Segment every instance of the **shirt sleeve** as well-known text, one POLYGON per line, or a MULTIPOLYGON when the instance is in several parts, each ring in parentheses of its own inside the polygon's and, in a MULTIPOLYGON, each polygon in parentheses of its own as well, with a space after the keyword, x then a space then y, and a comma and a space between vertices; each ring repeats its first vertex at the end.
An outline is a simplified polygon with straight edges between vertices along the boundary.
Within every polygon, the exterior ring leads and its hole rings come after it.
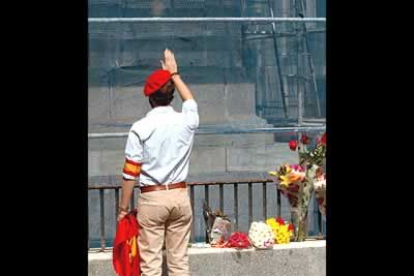
POLYGON ((141 170, 143 155, 143 146, 140 138, 138 134, 135 130, 131 130, 129 133, 126 146, 125 153, 125 161, 123 171, 123 178, 127 180, 136 180, 140 174, 141 170))
POLYGON ((189 99, 183 102, 183 104, 182 111, 184 115, 185 120, 184 118, 185 123, 190 129, 195 130, 199 125, 199 121, 198 106, 195 100, 193 99, 189 99))

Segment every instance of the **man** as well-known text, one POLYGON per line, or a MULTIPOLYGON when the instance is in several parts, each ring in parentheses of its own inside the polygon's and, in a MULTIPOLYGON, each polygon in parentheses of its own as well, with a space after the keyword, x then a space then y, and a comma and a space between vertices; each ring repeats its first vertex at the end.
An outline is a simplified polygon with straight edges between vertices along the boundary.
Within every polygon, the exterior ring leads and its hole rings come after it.
POLYGON ((164 59, 161 63, 163 69, 155 71, 148 77, 144 89, 144 94, 148 97, 152 110, 142 119, 134 123, 129 133, 125 151, 126 157, 123 173, 122 196, 119 214, 117 220, 119 221, 127 214, 134 184, 138 177, 141 192, 138 201, 138 212, 137 217, 139 224, 138 244, 140 257, 141 276, 162 276, 162 248, 165 240, 169 276, 189 276, 189 271, 187 251, 192 219, 192 210, 185 183, 188 172, 189 159, 193 144, 195 131, 199 124, 198 108, 191 91, 180 77, 174 55, 170 50, 166 49, 164 53, 164 59), (174 111, 170 104, 173 99, 173 94, 176 87, 183 102, 182 113, 174 111))

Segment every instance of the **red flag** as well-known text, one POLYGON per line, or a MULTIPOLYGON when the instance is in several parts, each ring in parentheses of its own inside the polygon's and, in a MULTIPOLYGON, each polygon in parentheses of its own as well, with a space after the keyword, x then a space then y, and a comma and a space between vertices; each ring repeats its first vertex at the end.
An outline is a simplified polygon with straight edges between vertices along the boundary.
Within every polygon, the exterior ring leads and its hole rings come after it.
POLYGON ((140 265, 139 252, 137 242, 139 232, 138 227, 138 221, 136 217, 136 212, 132 212, 128 214, 119 222, 116 233, 113 250, 113 265, 116 273, 120 276, 140 276, 140 265))

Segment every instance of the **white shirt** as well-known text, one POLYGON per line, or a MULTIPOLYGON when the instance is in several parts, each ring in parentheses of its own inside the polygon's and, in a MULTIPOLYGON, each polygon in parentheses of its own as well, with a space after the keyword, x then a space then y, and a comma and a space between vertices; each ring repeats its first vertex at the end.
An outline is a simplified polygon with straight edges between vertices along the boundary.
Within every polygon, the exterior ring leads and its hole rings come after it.
MULTIPOLYGON (((192 98, 183 102, 181 113, 174 110, 172 106, 163 106, 154 108, 142 119, 133 124, 130 130, 125 150, 126 160, 136 163, 142 164, 139 177, 140 182, 140 186, 177 183, 186 180, 188 173, 190 155, 194 140, 194 135, 199 123, 199 119, 197 103, 192 98)), ((124 170, 123 178, 133 180, 137 177, 126 174, 124 170)))

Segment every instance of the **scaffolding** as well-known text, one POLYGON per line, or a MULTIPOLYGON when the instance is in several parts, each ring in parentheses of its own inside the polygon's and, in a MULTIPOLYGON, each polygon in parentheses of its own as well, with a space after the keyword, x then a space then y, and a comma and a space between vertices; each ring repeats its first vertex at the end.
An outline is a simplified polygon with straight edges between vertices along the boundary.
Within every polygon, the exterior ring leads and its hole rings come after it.
MULTIPOLYGON (((257 52, 244 57, 243 64, 256 81, 256 114, 265 119, 276 128, 289 126, 300 127, 305 123, 312 123, 317 126, 325 125, 325 81, 324 48, 318 52, 323 52, 322 57, 317 58, 319 64, 315 66, 315 55, 320 56, 312 50, 312 38, 319 34, 323 36, 320 45, 324 46, 326 18, 305 15, 314 15, 307 6, 308 2, 322 2, 318 0, 286 0, 282 1, 262 0, 221 1, 209 0, 168 0, 146 1, 104 0, 89 0, 90 11, 89 24, 90 39, 128 40, 165 38, 173 43, 177 39, 187 40, 196 39, 200 36, 209 37, 224 37, 228 36, 232 39, 240 37, 242 51, 257 52), (187 14, 189 10, 194 10, 195 16, 203 13, 204 17, 169 17, 168 15, 176 15, 183 11, 187 14), (218 17, 208 14, 208 9, 213 9, 215 14, 231 14, 239 16, 218 17), (103 11, 97 7, 110 7, 109 11, 103 11), (305 105, 313 112, 305 112, 305 105), (112 16, 95 16, 104 14, 112 16), (275 14, 283 16, 278 18, 275 14), (130 16, 137 14, 142 16, 130 16), (99 10, 98 14, 93 12, 99 10), (155 15, 166 15, 161 17, 155 15)), ((139 68, 133 65, 123 66, 116 61, 116 65, 108 71, 106 76, 111 98, 113 98, 113 87, 117 82, 116 68, 130 71, 139 68)), ((200 57, 192 57, 192 63, 197 63, 200 57)), ((128 48, 125 43, 117 48, 128 48)), ((90 52, 91 58, 95 58, 96 54, 90 52)), ((228 42, 227 48, 233 46, 228 42)), ((111 107, 110 114, 115 113, 111 107)))
MULTIPOLYGON (((314 64, 309 49, 309 33, 325 33, 324 25, 311 28, 306 28, 306 23, 326 23, 326 18, 306 17, 273 17, 273 9, 269 7, 271 17, 182 17, 178 18, 168 17, 157 17, 139 18, 135 17, 123 18, 99 18, 93 17, 88 19, 89 25, 100 25, 107 33, 111 25, 116 24, 168 23, 186 23, 190 24, 199 23, 242 23, 240 35, 242 43, 253 41, 270 39, 273 43, 275 64, 271 68, 276 68, 275 72, 277 76, 272 84, 272 77, 268 77, 268 72, 264 73, 267 90, 272 92, 259 93, 256 104, 257 114, 265 118, 275 126, 274 131, 282 130, 286 125, 294 126, 293 131, 299 131, 304 123, 312 122, 318 127, 325 124, 323 116, 323 106, 320 102, 314 64), (316 105, 316 119, 304 118, 304 98, 305 94, 313 94, 316 105), (293 94, 297 96, 297 120, 292 120, 288 110, 289 101, 292 97, 292 91, 286 92, 293 87, 288 83, 296 83, 296 89, 293 94), (280 47, 288 47, 279 41, 286 38, 296 40, 295 52, 288 55, 280 53, 280 47), (283 75, 282 70, 293 65, 287 65, 292 56, 296 65, 296 72, 289 72, 287 69, 283 75), (289 28, 276 27, 282 23, 293 23, 297 25, 289 28), (273 115, 275 109, 283 109, 283 115, 278 117, 273 115), (278 87, 279 96, 273 92, 275 83, 278 87), (101 24, 110 25, 103 28, 101 24), (272 28, 266 28, 269 23, 272 28)), ((297 8, 296 15, 301 14, 301 10, 297 8)), ((114 82, 114 78, 109 77, 109 82, 114 82)), ((198 131, 199 135, 207 132, 198 131)), ((104 134, 99 134, 98 137, 104 137, 104 134)), ((115 134, 107 133, 108 137, 115 134)), ((150 28, 146 24, 143 28, 150 28)), ((208 24, 204 29, 212 26, 208 24)), ((236 129, 234 133, 241 133, 236 129)), ((222 133, 217 129, 217 134, 222 133)), ((95 26, 89 26, 93 30, 95 26)), ((89 137, 95 137, 92 133, 89 137)), ((260 131, 257 129, 252 132, 260 131)))

